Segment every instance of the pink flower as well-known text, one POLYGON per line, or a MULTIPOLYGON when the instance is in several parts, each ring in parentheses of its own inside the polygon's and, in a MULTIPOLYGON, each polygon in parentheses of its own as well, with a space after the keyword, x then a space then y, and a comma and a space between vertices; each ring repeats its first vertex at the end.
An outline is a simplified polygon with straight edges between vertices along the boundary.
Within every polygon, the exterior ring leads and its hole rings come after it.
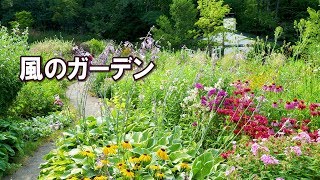
POLYGON ((252 152, 254 156, 256 156, 259 148, 259 144, 255 143, 253 143, 251 147, 251 152, 252 152))
POLYGON ((192 125, 194 127, 198 126, 198 123, 197 122, 193 122, 192 125))
POLYGON ((286 180, 283 178, 279 177, 277 178, 275 179, 277 180, 286 180))
POLYGON ((274 108, 278 108, 279 107, 277 103, 278 102, 273 102, 272 107, 274 108))
POLYGON ((291 151, 292 151, 298 156, 302 155, 302 154, 301 150, 299 146, 292 146, 294 147, 290 147, 291 151))
POLYGON ((304 132, 299 133, 298 135, 293 137, 292 140, 298 140, 308 142, 308 143, 311 142, 311 138, 308 133, 304 132))
POLYGON ((279 164, 279 161, 275 158, 272 156, 264 154, 264 155, 261 156, 260 160, 263 161, 264 164, 267 165, 272 165, 279 164))
POLYGON ((295 104, 290 102, 288 102, 285 104, 285 108, 288 110, 295 109, 295 104))

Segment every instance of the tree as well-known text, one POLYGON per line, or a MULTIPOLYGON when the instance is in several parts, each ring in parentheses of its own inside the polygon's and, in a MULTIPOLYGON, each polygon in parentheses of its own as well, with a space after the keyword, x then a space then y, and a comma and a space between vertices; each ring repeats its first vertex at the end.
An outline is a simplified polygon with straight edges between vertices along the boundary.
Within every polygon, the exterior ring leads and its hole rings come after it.
POLYGON ((198 8, 200 12, 200 16, 199 20, 195 23, 200 29, 200 30, 199 34, 207 38, 207 45, 211 47, 212 40, 212 36, 220 32, 224 32, 223 23, 223 19, 226 14, 230 12, 230 9, 228 5, 223 5, 223 0, 198 0, 198 8))
POLYGON ((166 15, 161 16, 157 21, 158 28, 154 29, 156 39, 163 39, 166 43, 168 40, 173 47, 178 47, 184 45, 191 45, 191 40, 194 38, 191 32, 194 28, 194 24, 196 21, 197 11, 194 4, 191 0, 173 0, 173 2, 170 6, 170 12, 171 18, 169 19, 166 15))

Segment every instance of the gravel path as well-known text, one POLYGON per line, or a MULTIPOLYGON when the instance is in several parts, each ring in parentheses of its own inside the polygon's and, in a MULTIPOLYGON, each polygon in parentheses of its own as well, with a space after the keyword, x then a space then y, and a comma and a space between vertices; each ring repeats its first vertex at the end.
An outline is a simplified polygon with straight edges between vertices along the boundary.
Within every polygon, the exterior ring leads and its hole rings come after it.
MULTIPOLYGON (((34 152, 33 156, 29 157, 25 164, 13 174, 14 175, 4 177, 3 180, 36 180, 40 172, 39 166, 40 164, 46 162, 43 160, 43 156, 47 154, 53 149, 55 148, 54 142, 49 142, 45 144, 44 144, 35 152, 34 152)), ((70 99, 70 103, 76 108, 78 109, 81 96, 81 93, 84 92, 85 82, 77 82, 69 86, 69 87, 66 93, 66 96, 70 99)), ((91 116, 100 116, 101 114, 100 112, 99 99, 95 97, 88 95, 87 98, 85 112, 86 117, 91 116)))

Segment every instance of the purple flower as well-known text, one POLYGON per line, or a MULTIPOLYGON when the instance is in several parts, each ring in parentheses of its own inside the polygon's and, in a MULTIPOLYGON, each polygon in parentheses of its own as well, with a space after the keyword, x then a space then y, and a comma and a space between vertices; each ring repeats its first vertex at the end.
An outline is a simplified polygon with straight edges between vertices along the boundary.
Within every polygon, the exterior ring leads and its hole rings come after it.
POLYGON ((200 89, 204 89, 204 86, 200 83, 196 83, 195 86, 195 88, 200 89))
POLYGON ((220 90, 217 95, 218 96, 224 96, 222 97, 227 96, 227 93, 225 91, 221 90, 220 90))
POLYGON ((264 155, 261 156, 260 160, 263 161, 264 164, 267 165, 272 165, 279 164, 279 161, 275 158, 272 156, 264 154, 264 155))
POLYGON ((207 104, 207 98, 204 96, 202 96, 201 99, 201 104, 204 106, 208 105, 207 104))
POLYGON ((217 90, 215 88, 208 91, 208 97, 210 97, 214 94, 216 94, 217 90))

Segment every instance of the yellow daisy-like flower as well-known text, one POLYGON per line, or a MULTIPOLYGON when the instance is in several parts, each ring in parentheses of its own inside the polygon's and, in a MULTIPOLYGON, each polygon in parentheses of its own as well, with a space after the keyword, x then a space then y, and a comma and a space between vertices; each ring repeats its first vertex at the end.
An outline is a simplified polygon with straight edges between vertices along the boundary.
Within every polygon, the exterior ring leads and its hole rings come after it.
POLYGON ((111 147, 112 149, 117 150, 118 148, 118 146, 114 144, 112 144, 111 147))
POLYGON ((133 170, 137 170, 141 169, 141 164, 140 163, 136 163, 134 166, 133 170))
POLYGON ((141 162, 147 162, 151 161, 152 158, 150 158, 152 157, 147 154, 142 154, 139 158, 141 162))
POLYGON ((82 150, 81 155, 88 157, 94 157, 94 153, 88 150, 84 151, 83 152, 82 150))
POLYGON ((123 163, 118 163, 117 166, 118 169, 121 170, 125 169, 126 167, 127 166, 123 163))
POLYGON ((180 168, 182 169, 186 169, 186 170, 190 169, 190 167, 188 163, 183 162, 181 163, 180 164, 180 168))
POLYGON ((130 141, 125 141, 122 143, 122 147, 125 149, 132 149, 132 145, 128 142, 130 141))
POLYGON ((155 176, 160 179, 164 179, 165 175, 165 174, 161 172, 157 172, 155 176))
POLYGON ((133 178, 134 176, 134 172, 133 172, 129 169, 123 169, 122 172, 123 176, 127 177, 128 178, 133 178))
POLYGON ((134 163, 139 163, 140 161, 140 159, 136 157, 130 157, 129 160, 129 162, 134 163))
POLYGON ((93 179, 96 180, 106 180, 109 179, 105 176, 97 176, 93 179))
POLYGON ((89 178, 85 178, 82 180, 92 180, 89 178))
POLYGON ((150 169, 155 171, 156 170, 160 170, 160 167, 157 165, 153 165, 149 166, 150 169))
POLYGON ((169 158, 169 157, 165 149, 163 148, 160 149, 156 152, 158 153, 156 153, 159 158, 163 160, 168 160, 169 158))
POLYGON ((103 148, 103 153, 106 155, 112 155, 116 154, 116 148, 114 148, 110 145, 107 145, 107 146, 103 148))

